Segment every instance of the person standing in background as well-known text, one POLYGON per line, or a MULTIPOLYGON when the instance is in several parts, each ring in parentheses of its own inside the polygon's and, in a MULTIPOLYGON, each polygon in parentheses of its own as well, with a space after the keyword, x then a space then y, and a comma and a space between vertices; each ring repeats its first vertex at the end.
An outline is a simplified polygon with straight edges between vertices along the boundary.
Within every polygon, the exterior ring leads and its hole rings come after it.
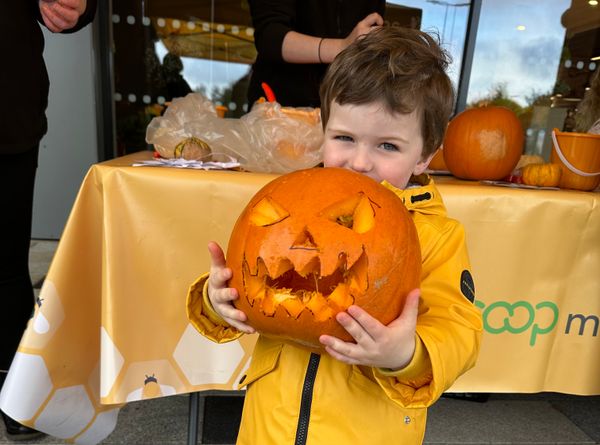
POLYGON ((577 107, 577 111, 575 114, 575 126, 574 131, 582 133, 600 134, 600 69, 597 69, 595 73, 591 77, 589 90, 587 89, 582 100, 577 107))
POLYGON ((184 97, 193 91, 181 73, 184 68, 181 58, 177 55, 169 52, 163 57, 162 68, 162 72, 164 79, 166 91, 166 100, 171 101, 175 98, 184 97))
MULTIPOLYGON (((0 319, 1 334, 0 365, 0 387, 2 386, 28 320, 34 307, 34 295, 28 265, 35 177, 37 167, 39 144, 47 129, 46 109, 48 100, 49 80, 43 57, 44 39, 40 23, 53 33, 72 33, 82 28, 93 20, 96 8, 96 0, 1 0, 0 5, 0 51, 3 61, 0 71, 0 96, 3 100, 0 110, 0 197, 2 204, 2 216, 0 224, 4 238, 0 250, 0 319)), ((2 412, 8 438, 24 440, 42 434, 15 421, 2 412)))
POLYGON ((277 100, 282 106, 307 107, 320 107, 319 87, 328 65, 338 53, 359 37, 382 25, 385 11, 385 0, 249 0, 250 12, 253 24, 255 45, 258 53, 253 67, 248 90, 248 104, 249 110, 257 99, 265 95, 261 86, 263 82, 267 83, 274 92, 277 100))

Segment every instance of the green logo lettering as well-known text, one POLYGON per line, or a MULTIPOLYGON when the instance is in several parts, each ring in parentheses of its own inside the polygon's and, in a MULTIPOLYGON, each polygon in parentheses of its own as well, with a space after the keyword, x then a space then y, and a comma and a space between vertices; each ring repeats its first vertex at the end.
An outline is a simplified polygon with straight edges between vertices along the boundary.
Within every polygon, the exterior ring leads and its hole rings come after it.
POLYGON ((530 345, 534 346, 536 340, 537 334, 546 334, 552 331, 556 325, 558 320, 559 315, 559 311, 557 305, 552 302, 544 301, 539 303, 535 306, 538 310, 543 308, 547 308, 551 310, 553 318, 550 324, 545 328, 540 328, 536 322, 533 326, 531 335, 530 340, 530 345))
POLYGON ((482 310, 482 314, 484 329, 491 334, 500 334, 506 332, 513 334, 519 334, 528 330, 531 328, 531 333, 529 341, 530 346, 534 346, 539 335, 547 334, 552 331, 558 322, 559 312, 557 305, 549 301, 543 301, 533 306, 530 302, 521 300, 513 303, 502 301, 497 301, 487 306, 483 302, 476 300, 475 305, 482 310), (551 311, 551 320, 547 326, 541 326, 536 321, 536 317, 548 309, 551 311), (517 312, 525 310, 526 316, 524 320, 520 317, 516 317, 517 312), (494 319, 492 312, 497 316, 494 319), (498 320, 498 314, 500 314, 500 320, 498 320))

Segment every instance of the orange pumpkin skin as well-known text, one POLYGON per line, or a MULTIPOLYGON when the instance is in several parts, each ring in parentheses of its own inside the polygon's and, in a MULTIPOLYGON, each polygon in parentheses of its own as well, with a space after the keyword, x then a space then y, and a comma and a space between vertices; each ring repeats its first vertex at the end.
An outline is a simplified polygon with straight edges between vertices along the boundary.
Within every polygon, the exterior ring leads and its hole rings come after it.
POLYGON ((548 163, 535 163, 533 164, 528 164, 522 168, 522 176, 524 184, 540 187, 557 187, 560 182, 562 170, 560 164, 548 163))
POLYGON ((514 112, 504 107, 488 106, 468 109, 455 116, 449 123, 444 141, 444 159, 448 168, 453 175, 459 178, 475 180, 498 180, 510 174, 518 163, 523 150, 524 138, 524 132, 521 124, 514 112))
POLYGON ((448 170, 448 168, 445 162, 443 153, 443 149, 441 146, 436 152, 429 164, 428 167, 430 170, 439 171, 444 171, 448 170))
POLYGON ((247 315, 249 324, 262 334, 289 340, 313 350, 320 351, 319 335, 327 334, 352 342, 351 337, 334 318, 336 314, 354 304, 360 306, 385 325, 398 317, 402 310, 406 293, 419 286, 421 269, 420 247, 414 223, 400 199, 391 191, 364 175, 338 168, 315 168, 290 173, 279 177, 265 186, 253 197, 236 222, 230 238, 227 254, 227 265, 233 271, 229 286, 238 289, 239 297, 233 304, 247 315))

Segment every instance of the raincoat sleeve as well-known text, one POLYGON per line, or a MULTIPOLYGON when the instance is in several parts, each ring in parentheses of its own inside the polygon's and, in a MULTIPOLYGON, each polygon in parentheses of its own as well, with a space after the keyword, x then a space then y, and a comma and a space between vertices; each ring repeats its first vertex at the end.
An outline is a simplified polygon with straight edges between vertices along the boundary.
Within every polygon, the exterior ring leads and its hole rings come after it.
POLYGON ((190 287, 186 301, 186 309, 188 318, 191 324, 203 335, 209 339, 217 343, 223 343, 235 340, 240 337, 243 333, 230 325, 217 314, 212 307, 209 301, 207 287, 209 274, 207 273, 198 278, 190 287))
POLYGON ((395 372, 378 369, 374 371, 374 377, 390 398, 403 406, 416 408, 430 406, 448 389, 459 376, 475 365, 479 349, 482 330, 482 321, 480 311, 473 305, 474 289, 466 246, 464 229, 458 222, 445 218, 431 222, 416 217, 415 221, 421 242, 423 266, 421 286, 421 298, 416 330, 417 336, 415 353, 412 360, 406 368, 395 372))

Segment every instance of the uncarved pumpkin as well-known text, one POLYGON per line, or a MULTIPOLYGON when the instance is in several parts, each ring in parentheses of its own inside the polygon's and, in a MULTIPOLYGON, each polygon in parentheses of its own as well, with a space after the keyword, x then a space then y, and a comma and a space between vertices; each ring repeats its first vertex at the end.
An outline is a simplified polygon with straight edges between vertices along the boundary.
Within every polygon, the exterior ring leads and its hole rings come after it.
POLYGON ((443 150, 441 146, 436 152, 430 162, 428 166, 429 170, 440 171, 447 171, 448 169, 444 159, 443 150))
POLYGON ((496 106, 485 106, 465 110, 453 118, 449 123, 444 141, 444 159, 449 170, 454 176, 465 179, 480 180, 498 180, 510 174, 517 164, 523 151, 524 137, 524 132, 521 124, 514 112, 507 108, 496 106))
POLYGON ((291 340, 314 350, 321 348, 318 338, 322 334, 329 334, 348 341, 353 339, 334 318, 336 314, 354 304, 360 306, 385 325, 401 314, 406 293, 419 286, 421 265, 420 246, 412 219, 401 201, 393 192, 366 176, 340 168, 316 168, 294 172, 279 177, 265 186, 253 197, 236 222, 230 238, 227 254, 227 264, 233 272, 229 285, 239 291, 239 298, 233 303, 248 316, 248 323, 262 334, 291 340))
POLYGON ((559 164, 551 163, 534 163, 526 165, 522 169, 522 176, 524 184, 541 187, 557 187, 559 184, 561 176, 561 167, 559 164))

